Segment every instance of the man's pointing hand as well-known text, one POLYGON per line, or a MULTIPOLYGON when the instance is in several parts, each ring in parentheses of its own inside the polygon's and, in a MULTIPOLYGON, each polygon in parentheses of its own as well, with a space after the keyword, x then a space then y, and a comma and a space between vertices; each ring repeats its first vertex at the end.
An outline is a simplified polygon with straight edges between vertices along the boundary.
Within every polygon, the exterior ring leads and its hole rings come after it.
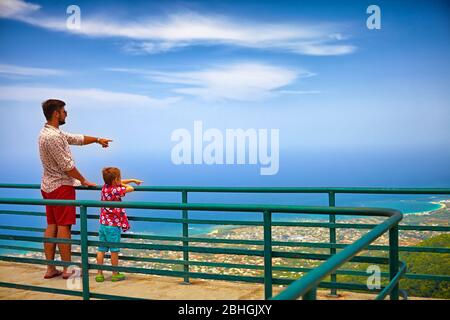
POLYGON ((109 142, 111 142, 114 140, 102 138, 99 138, 97 142, 102 145, 103 148, 107 148, 109 146, 109 142))

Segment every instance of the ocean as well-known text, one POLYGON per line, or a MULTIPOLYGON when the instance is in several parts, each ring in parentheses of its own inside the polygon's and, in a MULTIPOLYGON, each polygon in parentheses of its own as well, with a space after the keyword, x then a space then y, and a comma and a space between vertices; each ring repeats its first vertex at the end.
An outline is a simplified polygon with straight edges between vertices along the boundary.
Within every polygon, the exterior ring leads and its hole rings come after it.
MULTIPOLYGON (((144 185, 177 186, 242 186, 305 187, 425 187, 444 188, 450 186, 450 173, 447 160, 449 154, 437 153, 407 152, 392 154, 345 152, 311 152, 304 156, 295 156, 281 152, 279 173, 274 176, 261 176, 257 166, 209 166, 205 165, 175 166, 167 158, 156 158, 145 154, 126 157, 115 157, 113 161, 90 161, 80 155, 84 154, 78 151, 74 153, 81 172, 92 181, 101 184, 101 168, 109 164, 121 168, 123 178, 138 178, 144 180, 144 185)), ((418 195, 386 195, 336 194, 336 206, 375 207, 398 209, 405 214, 414 214, 438 209, 440 205, 433 203, 450 196, 418 195)), ((225 203, 284 204, 312 206, 328 206, 328 198, 326 194, 235 194, 189 193, 188 202, 211 203, 225 203)), ((18 159, 13 160, 3 159, 0 171, 3 183, 40 183, 40 164, 38 159, 18 159)), ((162 223, 132 222, 131 232, 138 233, 176 236, 181 234, 181 224, 162 223)), ((262 220, 262 213, 220 212, 189 212, 189 218, 248 220, 262 220)), ((181 193, 135 192, 126 196, 123 201, 181 202, 181 193)), ((0 225, 38 227, 45 228, 45 217, 0 215, 0 225)), ((181 217, 181 211, 134 210, 128 209, 128 215, 135 216, 170 217, 177 218, 181 217)), ((39 190, 0 189, 0 197, 16 197, 41 198, 39 190)), ((274 214, 274 220, 311 219, 327 219, 327 216, 297 215, 286 215, 274 214)), ((190 225, 190 235, 204 234, 221 227, 216 225, 190 225)), ((78 191, 77 199, 99 200, 99 191, 78 191)), ((0 205, 0 209, 26 210, 44 212, 44 207, 0 205)), ((41 233, 1 230, 1 234, 21 234, 41 236, 41 233)), ((98 221, 91 220, 88 226, 89 230, 94 231, 98 230, 98 221)), ((0 240, 0 245, 13 244, 11 241, 0 240)), ((92 208, 87 212, 98 214, 98 209, 92 208)))

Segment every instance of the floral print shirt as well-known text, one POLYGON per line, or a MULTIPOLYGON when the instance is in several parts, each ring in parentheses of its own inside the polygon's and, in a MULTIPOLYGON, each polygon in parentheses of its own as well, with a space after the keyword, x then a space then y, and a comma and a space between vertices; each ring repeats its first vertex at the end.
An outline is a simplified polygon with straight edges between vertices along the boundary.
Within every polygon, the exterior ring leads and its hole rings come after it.
POLYGON ((59 129, 48 124, 44 124, 46 125, 41 129, 38 140, 39 150, 43 171, 41 182, 41 190, 48 193, 55 190, 62 185, 77 186, 81 184, 78 180, 68 176, 66 172, 72 170, 75 166, 69 145, 82 145, 85 137, 81 134, 73 134, 64 132, 59 129))
MULTIPOLYGON (((126 213, 125 208, 110 208, 102 207, 100 215, 100 223, 104 225, 111 226, 116 226, 122 228, 123 231, 126 231, 130 229, 130 227, 126 213)), ((109 185, 105 184, 102 188, 101 193, 101 201, 121 201, 121 198, 125 196, 126 192, 126 188, 122 186, 117 186, 109 185)))

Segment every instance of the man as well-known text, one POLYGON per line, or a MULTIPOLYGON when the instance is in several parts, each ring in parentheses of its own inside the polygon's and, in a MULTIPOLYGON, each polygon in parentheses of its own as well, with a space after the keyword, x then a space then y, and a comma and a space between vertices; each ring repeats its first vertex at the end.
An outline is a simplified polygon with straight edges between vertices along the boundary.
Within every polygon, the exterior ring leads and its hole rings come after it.
MULTIPOLYGON (((39 148, 40 156, 43 168, 43 174, 41 184, 41 192, 44 199, 75 200, 75 191, 74 186, 96 186, 96 184, 89 181, 82 176, 75 166, 70 150, 69 145, 87 145, 93 143, 99 143, 105 149, 112 140, 108 139, 87 136, 79 134, 72 134, 61 131, 58 126, 64 125, 67 115, 65 108, 65 102, 54 99, 50 99, 42 103, 43 112, 47 122, 40 132, 39 139, 39 148)), ((71 238, 71 228, 76 222, 76 208, 72 206, 46 206, 47 227, 43 237, 52 238, 71 238)), ((63 272, 57 270, 55 266, 49 265, 44 278, 49 279, 62 275, 64 279, 69 278, 71 274, 67 272, 67 267, 64 267, 63 272)), ((71 245, 58 243, 58 246, 62 261, 71 262, 71 245)), ((45 255, 47 260, 54 260, 56 247, 56 243, 44 243, 44 247, 45 255)))

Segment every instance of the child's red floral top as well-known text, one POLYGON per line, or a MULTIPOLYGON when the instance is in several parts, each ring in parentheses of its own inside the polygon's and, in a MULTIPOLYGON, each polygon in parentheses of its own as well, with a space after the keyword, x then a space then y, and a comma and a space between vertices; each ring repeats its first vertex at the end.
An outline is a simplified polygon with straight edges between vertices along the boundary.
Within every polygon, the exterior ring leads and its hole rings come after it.
MULTIPOLYGON (((108 208, 102 207, 100 215, 100 223, 104 225, 111 226, 116 226, 122 228, 123 231, 126 231, 130 229, 130 227, 126 213, 125 208, 108 208)), ((102 188, 101 193, 101 201, 121 201, 121 198, 125 196, 126 192, 126 188, 122 186, 114 186, 105 184, 102 188)))

